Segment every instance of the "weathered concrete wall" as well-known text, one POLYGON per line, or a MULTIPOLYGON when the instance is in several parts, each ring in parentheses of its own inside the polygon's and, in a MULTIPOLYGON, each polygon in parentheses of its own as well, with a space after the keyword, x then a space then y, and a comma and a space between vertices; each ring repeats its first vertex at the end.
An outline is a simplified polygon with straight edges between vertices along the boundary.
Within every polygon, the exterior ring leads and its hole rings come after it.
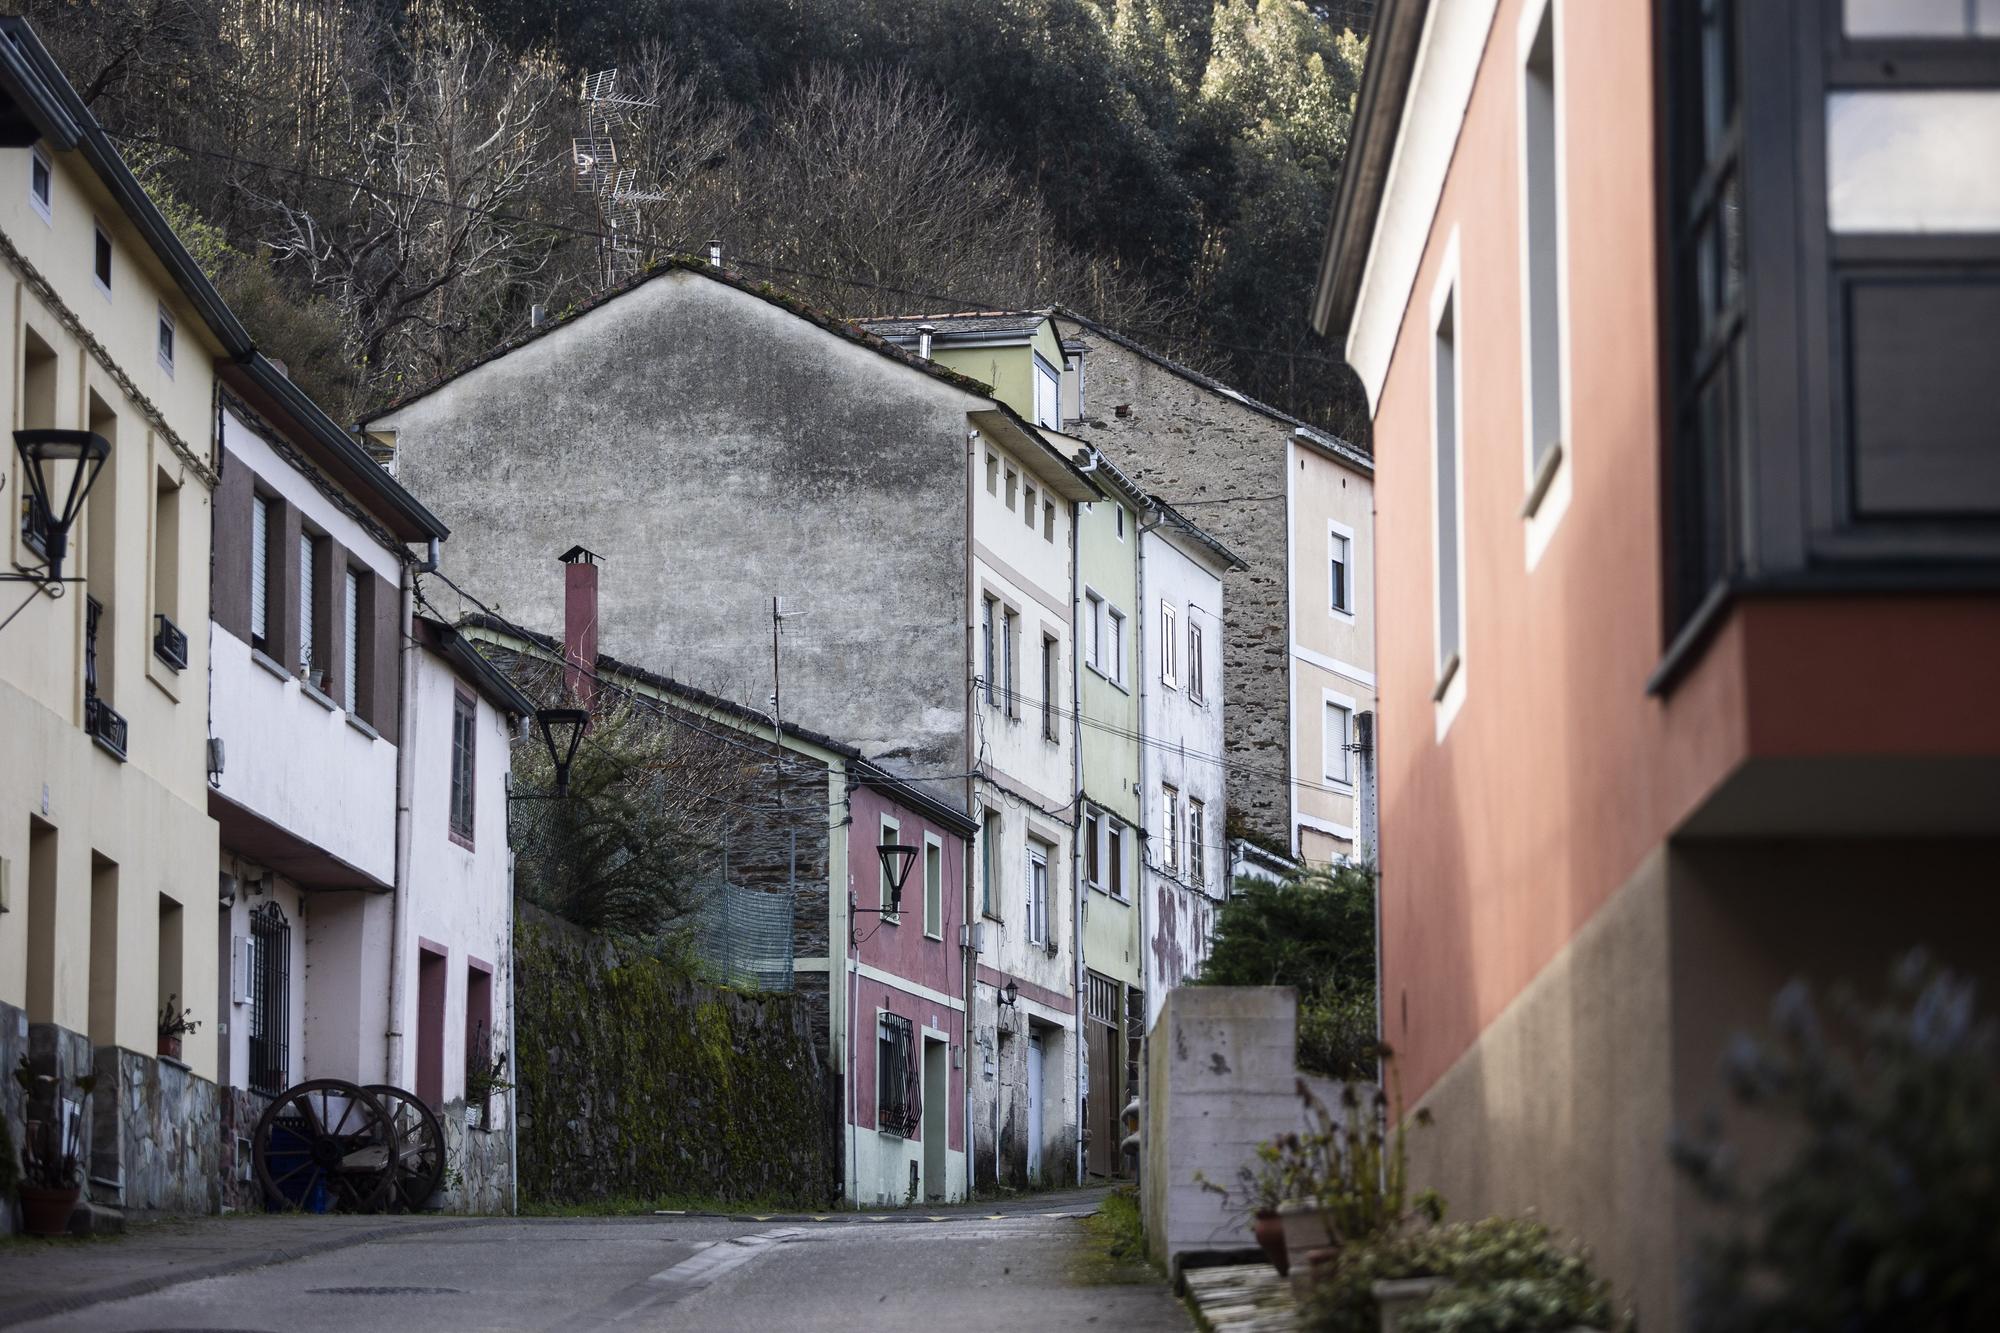
POLYGON ((578 541, 607 558, 600 617, 602 651, 760 709, 772 693, 769 649, 773 595, 808 617, 788 622, 782 656, 785 718, 848 741, 904 771, 955 772, 963 767, 966 415, 985 401, 823 329, 751 294, 697 274, 675 271, 656 277, 382 419, 397 434, 397 476, 454 528, 449 557, 454 578, 518 623, 549 632, 562 625, 562 590, 548 563, 578 541))
POLYGON ((691 1197, 826 1206, 837 1196, 841 1177, 833 1087, 803 1007, 792 996, 741 994, 679 977, 651 957, 623 957, 603 942, 524 905, 517 929, 517 1105, 522 1202, 583 1203, 607 1199, 691 1197))
POLYGON ((1188 515, 1248 563, 1248 570, 1229 574, 1225 632, 1209 650, 1222 656, 1227 713, 1226 753, 1240 768, 1230 774, 1229 799, 1257 832, 1282 845, 1289 845, 1289 738, 1286 513, 1286 454, 1292 427, 1204 388, 1117 344, 1087 331, 1085 418, 1068 429, 1097 447, 1144 488, 1173 502, 1200 501, 1188 515))

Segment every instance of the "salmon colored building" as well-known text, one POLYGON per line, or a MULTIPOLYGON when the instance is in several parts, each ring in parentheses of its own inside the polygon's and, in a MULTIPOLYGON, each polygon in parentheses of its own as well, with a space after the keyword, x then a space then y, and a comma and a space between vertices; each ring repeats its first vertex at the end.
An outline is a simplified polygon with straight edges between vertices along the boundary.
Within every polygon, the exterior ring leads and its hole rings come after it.
POLYGON ((1719 1100, 1718 1054, 1792 976, 1878 985, 1895 953, 1917 944, 1991 979, 2000 966, 2000 446, 2000 186, 1970 163, 2000 161, 2000 46, 1970 8, 1863 0, 1384 0, 1313 312, 1359 373, 1374 410, 1383 1017, 1407 1102, 1436 1113, 1416 1165, 1460 1217, 1532 1209, 1588 1242, 1649 1327, 1678 1327, 1696 1211, 1668 1162, 1669 1132, 1719 1100))

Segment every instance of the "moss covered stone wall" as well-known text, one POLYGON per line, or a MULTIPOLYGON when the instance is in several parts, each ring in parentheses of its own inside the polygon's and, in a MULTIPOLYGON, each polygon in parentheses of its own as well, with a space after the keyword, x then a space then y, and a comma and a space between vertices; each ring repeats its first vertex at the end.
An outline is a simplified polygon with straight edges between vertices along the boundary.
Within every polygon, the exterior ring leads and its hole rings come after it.
POLYGON ((834 1199, 841 1178, 831 1087, 804 1007, 797 996, 738 993, 687 978, 650 957, 627 957, 600 940, 523 903, 518 918, 516 944, 517 1081, 520 1191, 523 1204, 579 1205, 616 1200, 685 1199, 824 1206, 834 1199))

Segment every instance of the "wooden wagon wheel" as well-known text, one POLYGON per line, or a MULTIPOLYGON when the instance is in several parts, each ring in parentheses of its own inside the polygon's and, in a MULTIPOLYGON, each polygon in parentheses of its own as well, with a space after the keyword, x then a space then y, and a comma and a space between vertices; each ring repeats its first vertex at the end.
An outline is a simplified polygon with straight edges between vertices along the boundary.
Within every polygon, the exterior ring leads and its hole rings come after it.
POLYGON ((409 1091, 388 1085, 369 1085, 367 1090, 377 1096, 388 1111, 397 1132, 395 1199, 407 1211, 418 1211, 442 1184, 447 1162, 443 1131, 439 1120, 428 1105, 409 1091))
POLYGON ((393 1117, 375 1094, 343 1080, 321 1079, 298 1084, 278 1096, 266 1109, 256 1128, 252 1150, 256 1173, 269 1204, 275 1208, 316 1212, 369 1212, 387 1205, 394 1182, 393 1157, 398 1141, 393 1117))

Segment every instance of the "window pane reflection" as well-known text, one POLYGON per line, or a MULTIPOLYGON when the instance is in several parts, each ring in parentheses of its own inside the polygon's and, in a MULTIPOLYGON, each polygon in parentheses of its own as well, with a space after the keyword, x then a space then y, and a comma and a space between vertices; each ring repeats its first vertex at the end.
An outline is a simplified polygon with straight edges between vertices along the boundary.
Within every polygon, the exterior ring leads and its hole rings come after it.
POLYGON ((2000 0, 1844 0, 1844 26, 1848 36, 1863 38, 1898 37, 1960 38, 1972 36, 2000 36, 2000 0))
POLYGON ((1831 93, 1827 99, 1828 227, 1835 232, 1943 233, 2000 231, 2000 173, 1990 166, 2000 160, 2000 92, 1990 91, 1871 91, 1831 93))

